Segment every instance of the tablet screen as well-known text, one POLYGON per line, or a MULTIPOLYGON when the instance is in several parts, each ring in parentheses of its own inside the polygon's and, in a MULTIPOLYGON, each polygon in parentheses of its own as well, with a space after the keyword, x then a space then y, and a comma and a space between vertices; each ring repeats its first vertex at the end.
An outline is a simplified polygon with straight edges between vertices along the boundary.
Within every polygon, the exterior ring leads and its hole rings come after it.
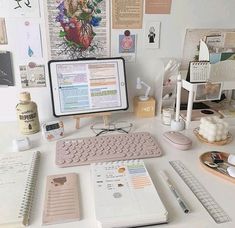
POLYGON ((70 60, 53 60, 48 63, 52 96, 53 110, 55 116, 76 115, 82 114, 103 112, 121 110, 126 110, 128 107, 128 103, 125 72, 125 67, 123 58, 111 58, 107 59, 92 59, 70 60))

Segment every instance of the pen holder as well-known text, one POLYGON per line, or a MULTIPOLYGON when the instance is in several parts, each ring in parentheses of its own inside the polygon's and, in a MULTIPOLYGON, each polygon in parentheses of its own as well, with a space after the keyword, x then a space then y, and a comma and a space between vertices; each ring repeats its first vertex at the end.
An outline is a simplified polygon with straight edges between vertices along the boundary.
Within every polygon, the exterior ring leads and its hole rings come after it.
POLYGON ((180 119, 178 121, 174 120, 171 121, 171 130, 174 131, 180 131, 184 130, 185 126, 185 124, 184 120, 180 119))

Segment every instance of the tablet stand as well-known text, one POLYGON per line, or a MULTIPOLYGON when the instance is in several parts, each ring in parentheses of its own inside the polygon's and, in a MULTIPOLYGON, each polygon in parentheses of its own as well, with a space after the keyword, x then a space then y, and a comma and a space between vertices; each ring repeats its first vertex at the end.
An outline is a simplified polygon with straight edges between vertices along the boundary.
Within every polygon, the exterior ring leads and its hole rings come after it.
POLYGON ((103 117, 104 125, 108 125, 109 121, 109 116, 112 114, 109 112, 101 112, 103 113, 99 113, 85 114, 73 116, 76 120, 76 129, 79 129, 80 127, 80 118, 93 117, 97 117, 101 116, 103 117))

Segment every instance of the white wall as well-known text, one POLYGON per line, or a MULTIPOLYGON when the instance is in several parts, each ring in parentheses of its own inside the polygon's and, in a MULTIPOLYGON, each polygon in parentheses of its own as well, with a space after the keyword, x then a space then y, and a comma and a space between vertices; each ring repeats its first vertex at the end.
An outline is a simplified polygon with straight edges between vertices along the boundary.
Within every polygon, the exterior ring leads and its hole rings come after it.
MULTIPOLYGON (((182 58, 184 36, 187 28, 235 28, 235 16, 234 12, 235 8, 235 0, 229 0, 172 0, 172 7, 170 15, 144 15, 144 24, 149 21, 160 21, 161 23, 160 49, 148 50, 150 49, 144 49, 143 40, 143 34, 144 30, 131 30, 131 34, 137 34, 137 54, 136 63, 130 63, 126 65, 127 71, 128 84, 130 99, 130 105, 132 102, 132 97, 136 94, 135 85, 137 76, 145 78, 146 82, 151 83, 155 87, 161 88, 160 82, 156 85, 156 81, 161 81, 160 79, 163 69, 161 58, 182 58)), ((17 37, 8 34, 9 45, 0 45, 0 50, 10 50, 13 54, 13 60, 15 76, 15 87, 0 87, 0 121, 5 121, 16 120, 15 106, 18 102, 18 96, 19 92, 24 91, 21 87, 18 65, 23 63, 22 60, 14 58, 15 56, 14 52, 15 48, 14 44, 17 37)), ((39 88, 33 88, 27 89, 31 94, 32 100, 34 100, 38 105, 40 120, 48 120, 53 118, 52 111, 48 76, 47 69, 46 74, 47 87, 39 88)), ((45 5, 46 0, 40 0, 42 10, 42 14, 41 18, 37 19, 40 23, 42 32, 44 57, 42 61, 46 65, 48 60, 47 55, 46 32, 43 8, 42 1, 45 5)), ((118 48, 118 35, 124 31, 122 30, 111 30, 111 47, 113 55, 116 55, 118 48)), ((10 22, 10 19, 6 19, 7 27, 10 22)))

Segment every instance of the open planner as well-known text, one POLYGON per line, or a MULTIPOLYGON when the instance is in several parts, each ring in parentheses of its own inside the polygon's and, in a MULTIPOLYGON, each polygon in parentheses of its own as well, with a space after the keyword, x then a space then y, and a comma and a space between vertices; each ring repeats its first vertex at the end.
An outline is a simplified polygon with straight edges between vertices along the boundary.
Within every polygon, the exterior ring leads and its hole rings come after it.
POLYGON ((27 226, 29 223, 30 214, 33 197, 36 181, 37 174, 39 165, 39 160, 40 152, 26 152, 10 153, 0 154, 0 219, 0 227, 8 228, 13 227, 17 227, 27 226))
POLYGON ((137 227, 140 226, 157 224, 166 223, 168 218, 168 214, 155 188, 143 161, 144 160, 131 160, 127 161, 123 161, 102 163, 95 163, 91 164, 92 179, 94 187, 95 209, 96 216, 98 227, 103 228, 137 227))

